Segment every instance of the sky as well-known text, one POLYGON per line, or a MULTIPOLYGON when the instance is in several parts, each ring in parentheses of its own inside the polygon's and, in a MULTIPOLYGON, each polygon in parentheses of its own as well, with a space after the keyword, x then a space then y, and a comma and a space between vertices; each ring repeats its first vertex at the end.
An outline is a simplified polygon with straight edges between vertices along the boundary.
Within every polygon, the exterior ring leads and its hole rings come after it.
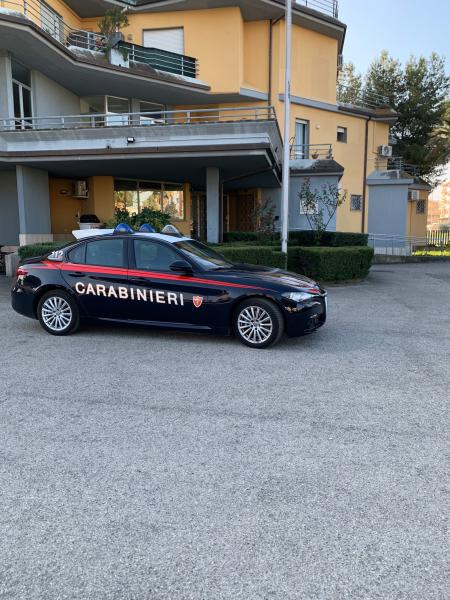
POLYGON ((404 62, 412 54, 429 56, 433 50, 447 58, 447 71, 450 75, 450 0, 339 0, 339 19, 348 25, 344 50, 344 62, 352 61, 356 66, 358 71, 365 73, 372 59, 378 56, 381 50, 387 49, 390 54, 404 62))

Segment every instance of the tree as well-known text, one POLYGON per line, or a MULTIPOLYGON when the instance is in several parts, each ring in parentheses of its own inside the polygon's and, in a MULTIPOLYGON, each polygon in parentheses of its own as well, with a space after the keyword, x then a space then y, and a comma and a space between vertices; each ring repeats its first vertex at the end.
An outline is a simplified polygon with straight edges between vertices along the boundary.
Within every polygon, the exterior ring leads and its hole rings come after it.
POLYGON ((442 137, 436 134, 444 123, 448 94, 450 90, 450 79, 445 72, 445 59, 434 53, 428 58, 411 56, 403 67, 398 60, 391 57, 386 50, 370 66, 366 76, 364 90, 366 96, 376 94, 387 97, 390 106, 398 112, 398 119, 391 129, 391 135, 395 141, 395 154, 404 158, 405 162, 417 165, 419 174, 432 183, 440 174, 443 167, 448 161, 449 155, 442 137))
POLYGON ((362 89, 362 75, 356 72, 355 66, 351 61, 343 65, 342 69, 339 73, 338 80, 338 98, 340 102, 350 104, 356 104, 361 95, 362 89))
POLYGON ((319 244, 324 231, 326 231, 339 206, 343 204, 347 197, 347 191, 342 192, 337 184, 323 184, 320 188, 312 189, 310 179, 306 178, 299 193, 301 212, 306 216, 311 230, 315 232, 317 245, 319 244))
POLYGON ((109 51, 114 41, 115 34, 119 32, 123 28, 128 26, 129 22, 127 14, 121 9, 117 7, 111 9, 106 11, 102 19, 98 23, 99 31, 105 37, 104 50, 105 52, 109 51))

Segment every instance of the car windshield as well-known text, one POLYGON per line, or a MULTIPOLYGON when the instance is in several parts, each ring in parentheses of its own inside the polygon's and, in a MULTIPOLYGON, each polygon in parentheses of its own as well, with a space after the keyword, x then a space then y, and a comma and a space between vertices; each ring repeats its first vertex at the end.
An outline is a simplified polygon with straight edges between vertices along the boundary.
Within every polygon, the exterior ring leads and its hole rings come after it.
POLYGON ((209 247, 199 242, 192 240, 185 240, 174 243, 176 244, 174 245, 189 255, 189 257, 206 269, 221 269, 233 267, 233 264, 225 259, 222 255, 216 252, 209 247))

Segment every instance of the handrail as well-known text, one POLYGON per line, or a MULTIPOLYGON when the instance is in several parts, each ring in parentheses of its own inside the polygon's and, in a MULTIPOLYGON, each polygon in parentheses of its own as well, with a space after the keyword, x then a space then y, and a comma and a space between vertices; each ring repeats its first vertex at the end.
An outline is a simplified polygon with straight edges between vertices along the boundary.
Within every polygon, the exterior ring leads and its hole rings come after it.
POLYGON ((290 145, 290 156, 291 160, 300 159, 333 159, 332 150, 332 144, 294 144, 294 143, 290 145))
POLYGON ((0 119, 0 131, 67 129, 113 127, 135 127, 156 125, 160 126, 205 123, 219 123, 249 121, 276 121, 276 114, 273 106, 253 106, 251 107, 232 107, 219 109, 215 108, 163 111, 130 112, 124 113, 91 113, 72 115, 33 117, 0 119))
POLYGON ((301 4, 308 8, 327 14, 335 18, 338 18, 338 0, 297 0, 297 3, 301 4))
POLYGON ((390 102, 388 97, 377 93, 364 90, 356 91, 346 84, 338 83, 337 90, 337 101, 343 104, 365 107, 374 109, 381 108, 390 108, 390 102))
POLYGON ((65 46, 75 46, 90 50, 102 50, 105 43, 105 38, 102 34, 77 28, 70 26, 50 7, 46 5, 40 0, 0 0, 0 8, 5 8, 32 21, 57 41, 65 46))
POLYGON ((154 68, 165 71, 194 78, 198 76, 198 60, 192 57, 164 50, 157 48, 141 46, 124 41, 120 41, 118 45, 118 49, 123 49, 127 54, 130 61, 135 62, 148 64, 154 68))

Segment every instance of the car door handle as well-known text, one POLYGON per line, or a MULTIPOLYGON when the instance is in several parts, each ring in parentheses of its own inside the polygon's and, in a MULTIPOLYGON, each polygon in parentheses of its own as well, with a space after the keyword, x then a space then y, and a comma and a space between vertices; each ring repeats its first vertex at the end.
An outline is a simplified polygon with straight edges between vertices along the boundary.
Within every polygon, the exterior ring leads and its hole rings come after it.
POLYGON ((81 271, 73 271, 68 273, 69 276, 76 277, 85 276, 85 273, 81 271))
POLYGON ((130 280, 131 282, 136 283, 148 283, 149 280, 147 278, 143 277, 131 277, 130 280))

